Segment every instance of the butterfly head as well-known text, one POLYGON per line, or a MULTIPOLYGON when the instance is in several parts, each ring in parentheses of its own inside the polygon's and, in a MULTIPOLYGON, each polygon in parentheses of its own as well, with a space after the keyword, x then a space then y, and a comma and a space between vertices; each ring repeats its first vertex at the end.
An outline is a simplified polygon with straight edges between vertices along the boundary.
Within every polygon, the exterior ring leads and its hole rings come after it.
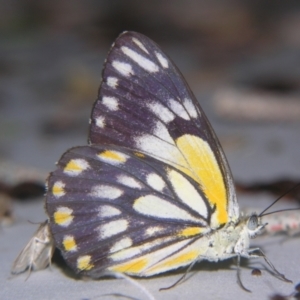
POLYGON ((263 232, 264 228, 267 224, 268 223, 263 223, 261 222, 261 218, 255 213, 254 213, 250 215, 247 220, 247 230, 250 238, 255 238, 255 237, 263 232))

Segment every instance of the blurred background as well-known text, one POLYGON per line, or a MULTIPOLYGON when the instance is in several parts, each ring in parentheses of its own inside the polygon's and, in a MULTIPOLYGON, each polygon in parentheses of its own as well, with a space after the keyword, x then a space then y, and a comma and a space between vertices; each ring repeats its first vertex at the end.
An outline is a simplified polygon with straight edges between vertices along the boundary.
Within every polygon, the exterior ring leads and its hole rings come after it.
POLYGON ((0 132, 0 189, 8 194, 19 193, 9 190, 13 185, 38 179, 40 186, 20 186, 19 194, 43 191, 43 183, 49 171, 55 168, 54 164, 65 150, 73 146, 86 144, 90 111, 96 98, 101 78, 101 70, 106 55, 115 38, 124 30, 133 30, 145 34, 158 43, 165 52, 169 54, 182 72, 208 116, 220 139, 228 158, 236 181, 248 184, 278 180, 298 181, 300 171, 299 144, 300 140, 299 122, 300 118, 300 1, 227 0, 223 1, 137 1, 61 0, 57 1, 35 0, 1 0, 0 5, 0 132))
MULTIPOLYGON (((31 299, 34 291, 38 300, 44 298, 44 287, 48 286, 47 294, 55 293, 58 282, 57 277, 45 272, 36 277, 43 289, 36 289, 36 282, 28 280, 25 285, 20 283, 22 291, 15 289, 16 281, 6 281, 12 262, 38 226, 27 222, 43 222, 46 217, 43 207, 44 182, 49 172, 55 169, 55 163, 68 148, 87 144, 88 123, 93 103, 97 97, 103 63, 113 41, 122 31, 131 30, 145 34, 156 42, 173 60, 180 69, 210 120, 223 146, 236 181, 241 205, 265 208, 270 202, 300 181, 300 0, 234 0, 212 1, 192 0, 183 1, 91 0, 82 1, 76 0, 0 0, 0 224, 15 224, 0 234, 1 282, 5 284, 6 299, 31 299), (246 194, 242 193, 256 191, 261 194, 246 194), (37 201, 27 201, 36 197, 37 201)), ((88 284, 75 282, 81 289, 89 294, 88 284)), ((67 292, 74 288, 65 289, 65 285, 73 283, 67 277, 61 290, 67 292)), ((300 193, 296 190, 291 195, 293 199, 300 199, 300 193)), ((224 277, 235 285, 234 274, 224 277)), ((211 275, 208 271, 207 283, 211 285, 211 275)), ((226 288, 217 288, 222 293, 229 288, 226 282, 226 288)), ((299 253, 296 246, 295 256, 299 262, 299 253)), ((182 289, 187 292, 192 291, 183 284, 182 289)), ((243 290, 242 299, 248 299, 243 290)), ((267 284, 265 293, 270 293, 267 284)), ((206 276, 203 271, 201 281, 206 276)), ((289 248, 285 253, 291 253, 289 248)))

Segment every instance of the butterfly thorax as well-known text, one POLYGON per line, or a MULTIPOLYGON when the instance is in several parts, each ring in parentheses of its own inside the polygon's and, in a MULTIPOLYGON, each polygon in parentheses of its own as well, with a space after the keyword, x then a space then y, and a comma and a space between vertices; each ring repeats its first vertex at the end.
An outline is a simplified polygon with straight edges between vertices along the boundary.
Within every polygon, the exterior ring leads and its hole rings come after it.
POLYGON ((222 228, 212 232, 211 234, 206 237, 207 241, 204 242, 205 239, 201 239, 204 244, 208 243, 205 254, 201 255, 200 260, 202 259, 201 256, 205 259, 212 261, 217 261, 226 259, 240 255, 241 256, 246 257, 250 256, 248 255, 250 244, 250 240, 260 234, 263 230, 266 224, 262 224, 259 217, 255 214, 248 216, 241 216, 237 222, 229 222, 222 228))

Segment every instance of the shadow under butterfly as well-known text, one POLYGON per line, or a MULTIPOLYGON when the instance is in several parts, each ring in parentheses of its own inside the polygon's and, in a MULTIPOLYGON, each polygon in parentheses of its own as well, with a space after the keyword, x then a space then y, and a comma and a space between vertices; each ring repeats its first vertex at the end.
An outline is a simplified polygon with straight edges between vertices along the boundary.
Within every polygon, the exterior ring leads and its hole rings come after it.
POLYGON ((220 144, 207 118, 178 69, 167 56, 153 41, 141 34, 133 32, 124 32, 115 41, 106 60, 98 98, 93 107, 90 123, 89 145, 70 149, 60 159, 56 170, 50 174, 47 182, 46 209, 49 221, 42 226, 49 229, 49 240, 52 246, 59 249, 68 265, 77 273, 95 278, 107 275, 130 279, 127 275, 142 277, 150 276, 186 266, 190 270, 193 265, 202 260, 215 261, 237 258, 239 285, 247 291, 240 279, 240 259, 262 256, 279 279, 290 282, 283 274, 279 273, 259 248, 250 248, 250 240, 262 232, 266 224, 261 222, 261 215, 253 214, 246 216, 240 214, 231 172, 220 144))

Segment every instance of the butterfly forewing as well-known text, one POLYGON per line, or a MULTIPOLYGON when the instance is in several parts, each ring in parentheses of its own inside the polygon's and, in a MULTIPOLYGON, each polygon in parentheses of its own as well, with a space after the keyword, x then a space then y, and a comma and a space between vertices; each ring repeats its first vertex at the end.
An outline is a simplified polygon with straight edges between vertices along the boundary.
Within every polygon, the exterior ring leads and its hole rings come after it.
MULTIPOLYGON (((201 236, 211 231, 209 224, 212 212, 208 202, 196 183, 182 172, 164 163, 144 155, 117 147, 94 145, 74 148, 65 153, 59 161, 57 170, 50 175, 48 182, 48 188, 46 208, 50 219, 51 231, 56 241, 56 246, 60 248, 66 260, 76 270, 96 277, 105 270, 123 271, 130 274, 143 275, 159 273, 162 269, 159 264, 169 260, 181 250, 188 251, 201 236), (138 269, 136 265, 137 260, 145 262, 138 269), (182 190, 178 191, 178 184, 182 190)), ((193 259, 200 253, 193 250, 193 259)), ((179 265, 189 264, 190 260, 186 260, 179 265)), ((175 264, 170 269, 179 266, 175 264)))
POLYGON ((143 35, 132 32, 125 32, 117 39, 108 55, 103 72, 103 78, 99 93, 99 97, 94 106, 92 114, 89 139, 91 144, 102 144, 126 147, 143 153, 174 166, 196 181, 208 199, 212 208, 216 207, 215 217, 211 221, 211 227, 217 228, 231 219, 237 219, 239 214, 230 171, 221 147, 206 117, 182 76, 176 67, 168 57, 155 43, 143 35))

